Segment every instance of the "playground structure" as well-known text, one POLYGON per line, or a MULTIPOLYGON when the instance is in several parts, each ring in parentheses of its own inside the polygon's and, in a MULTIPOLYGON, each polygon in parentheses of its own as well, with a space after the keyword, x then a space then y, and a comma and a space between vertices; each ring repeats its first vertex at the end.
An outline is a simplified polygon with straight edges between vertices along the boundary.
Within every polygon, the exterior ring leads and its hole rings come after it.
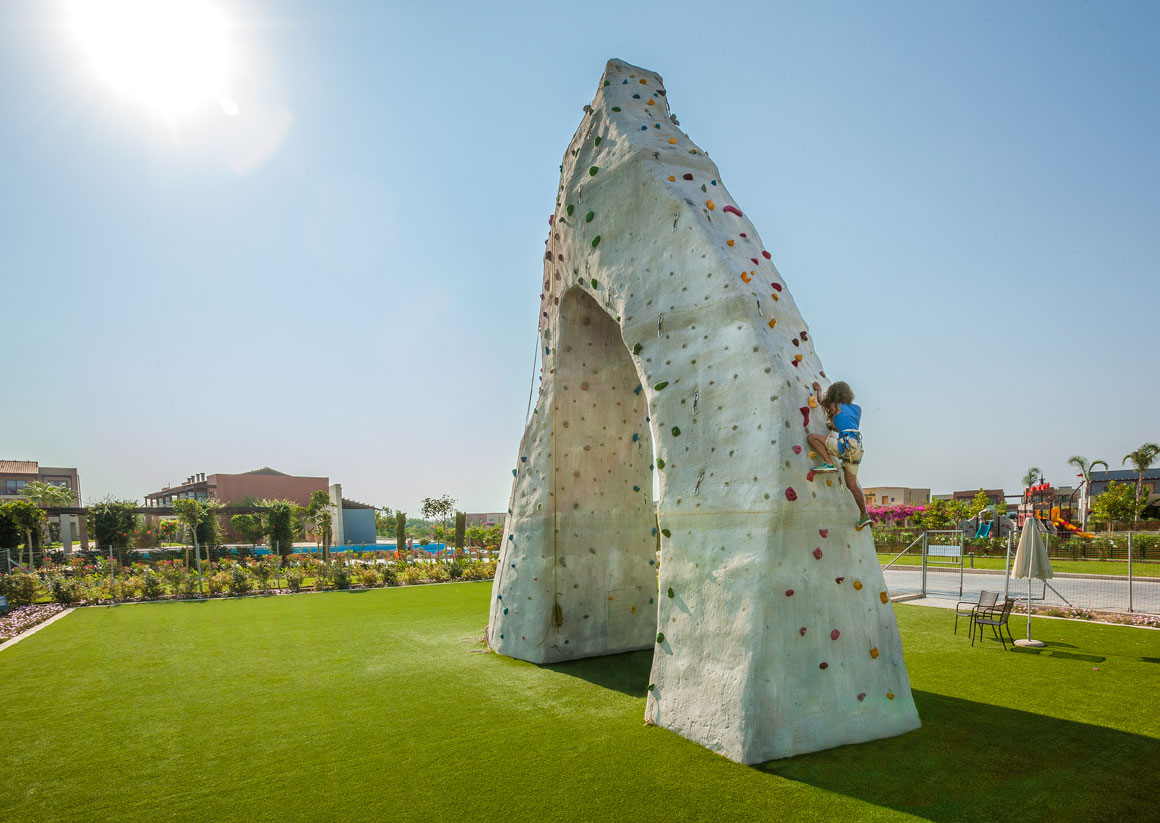
POLYGON ((1095 537, 1094 533, 1083 531, 1072 522, 1074 515, 1070 506, 1064 507, 1060 505, 1056 490, 1048 481, 1028 487, 1023 493, 1019 519, 1020 527, 1027 517, 1034 516, 1044 527, 1048 533, 1058 537, 1067 537, 1072 536, 1090 539, 1095 537))
POLYGON ((1016 527, 1012 519, 1004 512, 999 512, 994 504, 988 506, 973 517, 958 522, 958 529, 966 535, 967 539, 978 540, 993 537, 1007 537, 1016 527))

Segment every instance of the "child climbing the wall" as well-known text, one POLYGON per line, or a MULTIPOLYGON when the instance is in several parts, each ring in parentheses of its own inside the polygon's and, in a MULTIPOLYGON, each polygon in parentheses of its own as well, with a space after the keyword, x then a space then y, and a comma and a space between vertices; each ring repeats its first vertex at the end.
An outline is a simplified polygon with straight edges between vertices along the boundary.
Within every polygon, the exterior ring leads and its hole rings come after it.
POLYGON ((822 396, 820 384, 815 381, 812 386, 818 403, 826 414, 829 435, 809 434, 806 439, 823 461, 812 469, 816 472, 837 472, 840 462, 845 478, 846 484, 859 508, 860 517, 855 527, 860 530, 871 523, 866 507, 864 494, 856 478, 863 453, 862 438, 859 430, 861 409, 853 403, 854 394, 849 385, 843 381, 834 382, 822 396))

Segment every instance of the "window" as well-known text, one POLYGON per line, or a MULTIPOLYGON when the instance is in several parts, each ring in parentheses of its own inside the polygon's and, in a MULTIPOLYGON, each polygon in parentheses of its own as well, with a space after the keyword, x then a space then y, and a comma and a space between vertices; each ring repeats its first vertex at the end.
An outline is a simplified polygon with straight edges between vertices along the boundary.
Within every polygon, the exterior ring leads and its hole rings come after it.
POLYGON ((27 481, 20 479, 6 479, 4 482, 4 493, 10 495, 15 495, 20 494, 25 486, 27 481))

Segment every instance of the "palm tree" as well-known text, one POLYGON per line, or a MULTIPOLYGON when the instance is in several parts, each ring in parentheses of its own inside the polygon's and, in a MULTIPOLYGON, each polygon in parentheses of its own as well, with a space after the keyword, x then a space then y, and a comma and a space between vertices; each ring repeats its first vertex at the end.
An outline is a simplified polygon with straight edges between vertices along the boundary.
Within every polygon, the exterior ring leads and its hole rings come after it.
POLYGON ((1022 479, 1024 489, 1029 488, 1037 483, 1042 478, 1042 471, 1038 468, 1029 468, 1022 479))
POLYGON ((1097 460, 1088 462, 1085 456, 1079 455, 1074 455, 1066 462, 1080 469, 1083 478, 1084 488, 1081 512, 1081 530, 1086 532, 1086 521, 1090 500, 1091 473, 1097 465, 1103 465, 1106 471, 1110 468, 1105 460, 1097 460))
POLYGON ((76 500, 76 492, 64 485, 56 485, 40 481, 32 481, 24 486, 21 495, 34 504, 43 508, 68 506, 76 500))
POLYGON ((1144 474, 1155 462, 1160 453, 1160 444, 1152 443, 1145 443, 1122 459, 1122 465, 1131 462, 1138 475, 1136 487, 1134 524, 1138 522, 1141 507, 1140 502, 1144 474))

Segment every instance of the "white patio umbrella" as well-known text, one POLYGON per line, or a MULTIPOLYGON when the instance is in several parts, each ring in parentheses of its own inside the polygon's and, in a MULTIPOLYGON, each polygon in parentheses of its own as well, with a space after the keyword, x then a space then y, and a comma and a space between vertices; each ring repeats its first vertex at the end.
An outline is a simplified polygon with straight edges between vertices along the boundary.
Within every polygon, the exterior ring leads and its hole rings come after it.
POLYGON ((1011 578, 1027 578, 1027 638, 1016 640, 1015 644, 1021 646, 1041 647, 1046 645, 1041 641, 1031 639, 1030 609, 1031 599, 1031 578, 1046 580, 1054 576, 1049 559, 1046 545, 1043 539, 1037 518, 1032 515, 1025 520, 1011 570, 1011 578))

